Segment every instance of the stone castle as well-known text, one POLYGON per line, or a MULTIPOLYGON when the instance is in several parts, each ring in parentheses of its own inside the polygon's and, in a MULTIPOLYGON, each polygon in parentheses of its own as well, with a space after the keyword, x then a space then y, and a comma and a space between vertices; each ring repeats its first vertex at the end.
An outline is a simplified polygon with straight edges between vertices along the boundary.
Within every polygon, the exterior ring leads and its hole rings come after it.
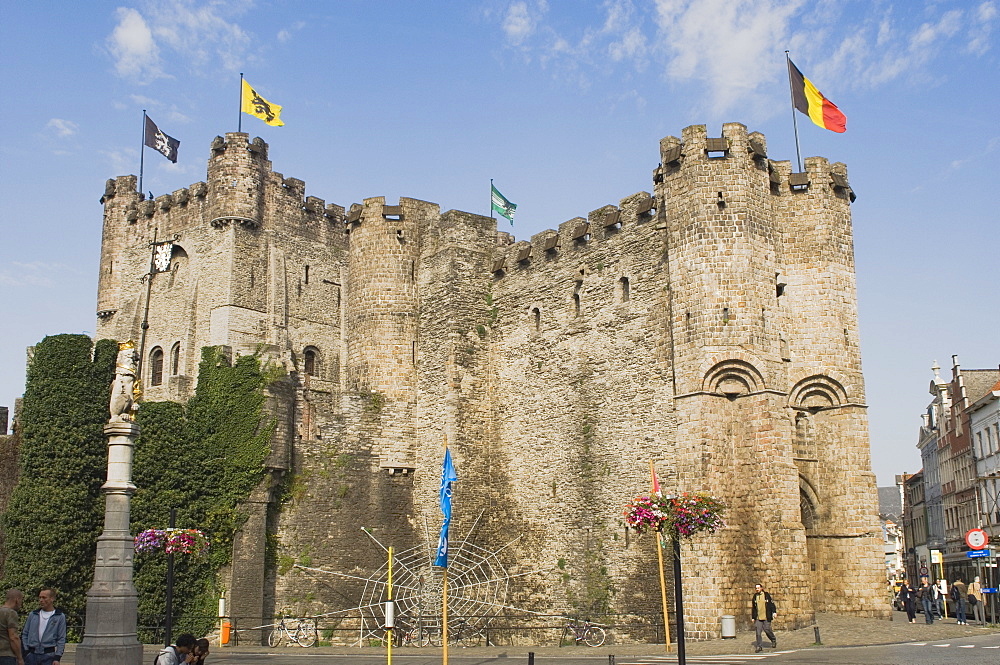
POLYGON ((458 469, 452 539, 470 532, 482 547, 504 548, 512 571, 543 570, 513 582, 508 603, 545 613, 579 612, 658 613, 660 601, 652 540, 625 533, 620 515, 625 502, 649 489, 651 458, 667 491, 707 491, 729 504, 726 529, 683 544, 685 612, 689 638, 718 635, 720 614, 732 614, 747 626, 752 585, 761 580, 776 598, 784 627, 805 625, 817 610, 886 617, 875 478, 870 469, 868 431, 858 336, 850 204, 854 198, 843 164, 810 157, 802 174, 767 156, 765 136, 729 122, 715 139, 699 124, 663 141, 650 188, 521 241, 497 229, 496 220, 406 197, 394 205, 377 196, 346 208, 305 194, 305 183, 272 170, 267 143, 238 132, 212 141, 206 181, 145 201, 132 175, 107 181, 98 300, 98 338, 138 339, 145 307, 150 311, 143 374, 145 400, 185 400, 193 393, 201 347, 220 344, 233 354, 262 353, 287 367, 288 377, 270 387, 268 406, 278 421, 267 478, 247 503, 248 516, 223 583, 232 616, 265 617, 288 607, 313 614, 358 605, 347 582, 315 579, 269 559, 265 542, 276 542, 278 560, 362 575, 385 558, 360 527, 397 548, 436 545, 442 449, 446 439, 458 469), (168 271, 153 277, 148 304, 142 276, 150 270, 150 242, 174 238, 168 271), (290 498, 279 502, 277 487, 291 487, 290 498))

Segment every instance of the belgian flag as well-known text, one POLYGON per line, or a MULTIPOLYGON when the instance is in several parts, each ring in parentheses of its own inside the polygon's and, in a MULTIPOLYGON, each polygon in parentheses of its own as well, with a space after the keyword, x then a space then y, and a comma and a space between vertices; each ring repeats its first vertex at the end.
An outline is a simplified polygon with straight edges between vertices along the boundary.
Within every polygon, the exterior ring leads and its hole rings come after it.
POLYGON ((815 124, 831 131, 842 133, 846 131, 846 117, 837 106, 826 98, 822 94, 809 79, 805 78, 791 60, 787 58, 789 76, 793 105, 795 109, 810 117, 815 124))

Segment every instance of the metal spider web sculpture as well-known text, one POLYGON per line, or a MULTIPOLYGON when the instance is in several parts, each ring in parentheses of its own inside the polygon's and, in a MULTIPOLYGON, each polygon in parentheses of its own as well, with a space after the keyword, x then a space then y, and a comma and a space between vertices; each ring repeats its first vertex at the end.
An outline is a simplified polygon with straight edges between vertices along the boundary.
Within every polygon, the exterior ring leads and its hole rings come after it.
MULTIPOLYGON (((516 538, 500 548, 492 551, 478 546, 467 537, 460 541, 453 541, 449 554, 448 579, 448 604, 449 626, 453 620, 466 622, 470 627, 481 628, 504 609, 533 614, 538 612, 507 605, 510 580, 543 571, 537 569, 510 575, 499 557, 500 553, 520 538, 516 538)), ((442 593, 443 569, 433 566, 437 546, 428 539, 428 544, 393 552, 393 573, 392 586, 396 619, 412 625, 439 625, 442 612, 442 593)), ((358 606, 349 610, 340 610, 329 614, 359 613, 361 621, 360 641, 381 636, 381 628, 385 622, 385 603, 388 599, 388 561, 366 578, 358 576, 299 565, 294 566, 307 572, 328 574, 355 580, 364 583, 358 606)), ((366 529, 361 529, 387 554, 389 549, 366 529)), ((481 520, 481 513, 470 530, 470 535, 481 520)))

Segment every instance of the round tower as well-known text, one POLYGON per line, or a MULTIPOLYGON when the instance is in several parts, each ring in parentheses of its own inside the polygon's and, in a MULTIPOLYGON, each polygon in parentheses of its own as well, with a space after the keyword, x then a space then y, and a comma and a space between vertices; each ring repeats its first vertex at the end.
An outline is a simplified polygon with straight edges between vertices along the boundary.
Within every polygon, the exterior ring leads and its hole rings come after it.
POLYGON ((234 222, 247 228, 258 229, 263 225, 264 197, 264 185, 266 174, 272 169, 268 157, 268 145, 259 137, 250 142, 248 133, 230 132, 224 138, 216 137, 211 144, 211 156, 208 163, 208 185, 212 204, 208 212, 212 226, 219 226, 234 222))
POLYGON ((136 222, 137 216, 135 209, 142 197, 136 190, 137 177, 133 176, 121 176, 107 181, 104 194, 100 200, 104 208, 97 304, 97 337, 114 339, 118 337, 114 324, 114 320, 123 299, 122 284, 126 266, 122 265, 121 260, 123 249, 128 246, 128 229, 136 222))
POLYGON ((346 332, 348 339, 348 389, 379 393, 389 400, 412 401, 416 384, 415 357, 418 305, 416 278, 420 253, 419 229, 426 226, 426 220, 439 214, 438 205, 403 197, 397 206, 386 205, 384 196, 365 199, 363 206, 355 206, 348 215, 349 237, 346 332))

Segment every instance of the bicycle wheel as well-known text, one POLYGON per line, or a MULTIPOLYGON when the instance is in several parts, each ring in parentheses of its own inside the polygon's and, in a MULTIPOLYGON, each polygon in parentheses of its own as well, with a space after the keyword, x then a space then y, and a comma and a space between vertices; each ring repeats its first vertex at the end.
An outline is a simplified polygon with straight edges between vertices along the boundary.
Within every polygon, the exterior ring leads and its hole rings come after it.
POLYGON ((268 636, 268 645, 273 648, 278 646, 282 641, 285 635, 285 631, 279 627, 275 627, 268 636))
POLYGON ((300 647, 310 647, 314 645, 316 641, 315 629, 313 627, 300 625, 296 631, 293 639, 300 647))
POLYGON ((585 630, 584 640, 587 645, 593 647, 598 647, 604 644, 606 637, 606 632, 601 626, 590 626, 585 630))
POLYGON ((462 630, 458 636, 457 641, 460 646, 465 647, 474 647, 479 645, 483 636, 477 632, 470 630, 462 630))

